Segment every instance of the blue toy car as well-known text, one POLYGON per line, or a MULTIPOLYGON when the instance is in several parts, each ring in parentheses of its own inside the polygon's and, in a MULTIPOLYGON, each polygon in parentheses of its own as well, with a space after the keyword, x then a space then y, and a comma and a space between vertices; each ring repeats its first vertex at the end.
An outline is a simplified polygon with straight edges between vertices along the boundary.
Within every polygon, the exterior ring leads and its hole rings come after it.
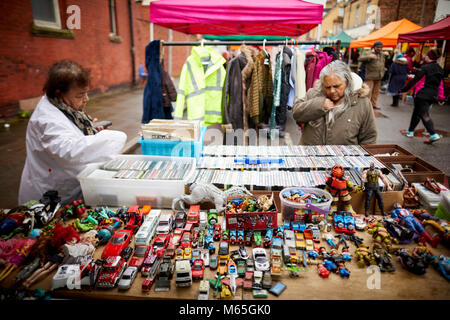
POLYGON ((272 241, 273 235, 273 229, 267 229, 264 239, 263 243, 264 247, 268 248, 269 247, 270 247, 272 241))
POLYGON ((353 216, 350 212, 345 212, 343 218, 344 219, 345 231, 347 233, 356 233, 355 220, 353 216))
POLYGON ((275 236, 276 238, 280 238, 283 239, 284 237, 284 233, 283 228, 282 226, 278 226, 275 232, 275 236))
POLYGON ((285 220, 284 222, 283 229, 290 229, 290 221, 285 220))
POLYGON ((237 232, 237 242, 242 243, 244 242, 244 229, 238 229, 237 232))
POLYGON ((235 229, 231 229, 229 235, 229 239, 231 244, 232 244, 236 243, 237 237, 237 233, 235 229))
POLYGON ((334 216, 334 227, 336 232, 345 232, 345 225, 344 218, 341 214, 337 213, 335 213, 334 216))
POLYGON ((300 223, 298 222, 291 222, 291 227, 293 231, 298 231, 299 233, 300 229, 300 223))

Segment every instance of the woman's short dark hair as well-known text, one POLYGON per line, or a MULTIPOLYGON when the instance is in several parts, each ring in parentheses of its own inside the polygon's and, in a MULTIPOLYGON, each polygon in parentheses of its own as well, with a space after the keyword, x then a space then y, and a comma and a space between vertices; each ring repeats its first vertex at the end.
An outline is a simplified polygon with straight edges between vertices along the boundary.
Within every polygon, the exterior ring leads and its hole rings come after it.
POLYGON ((83 88, 88 86, 90 82, 90 72, 86 69, 76 62, 68 59, 64 59, 56 62, 50 67, 45 84, 43 90, 49 98, 54 98, 69 91, 73 87, 78 87, 83 88))

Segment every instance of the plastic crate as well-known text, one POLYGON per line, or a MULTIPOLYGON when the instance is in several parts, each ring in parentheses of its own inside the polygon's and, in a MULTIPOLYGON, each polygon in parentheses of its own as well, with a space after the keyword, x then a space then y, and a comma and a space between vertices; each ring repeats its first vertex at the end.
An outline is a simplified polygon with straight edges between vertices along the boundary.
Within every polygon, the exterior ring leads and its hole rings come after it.
POLYGON ((315 222, 315 220, 321 220, 325 219, 328 214, 330 210, 332 201, 332 197, 330 193, 324 190, 316 188, 298 187, 289 187, 291 188, 286 188, 280 191, 279 195, 281 203, 281 211, 284 221, 293 221, 297 222, 301 221, 306 222, 315 222), (299 189, 306 193, 310 193, 320 197, 325 196, 328 200, 322 203, 310 204, 299 203, 288 200, 284 198, 283 194, 286 192, 290 193, 291 191, 299 189))
POLYGON ((198 141, 170 141, 159 139, 146 140, 141 137, 138 142, 141 146, 142 154, 145 155, 166 156, 173 157, 190 157, 198 159, 200 158, 203 146, 203 139, 207 128, 203 126, 200 129, 200 135, 198 141))
MULTIPOLYGON (((80 182, 85 204, 89 206, 99 206, 104 205, 111 206, 150 205, 156 208, 171 208, 173 199, 181 196, 184 192, 184 187, 187 182, 195 171, 195 158, 184 158, 178 160, 192 164, 190 170, 186 172, 182 180, 163 180, 129 179, 119 179, 113 178, 116 171, 109 171, 100 169, 103 163, 96 163, 88 164, 84 170, 78 174, 77 178, 80 182)), ((171 160, 167 157, 139 155, 118 155, 116 158, 127 160, 171 160)))

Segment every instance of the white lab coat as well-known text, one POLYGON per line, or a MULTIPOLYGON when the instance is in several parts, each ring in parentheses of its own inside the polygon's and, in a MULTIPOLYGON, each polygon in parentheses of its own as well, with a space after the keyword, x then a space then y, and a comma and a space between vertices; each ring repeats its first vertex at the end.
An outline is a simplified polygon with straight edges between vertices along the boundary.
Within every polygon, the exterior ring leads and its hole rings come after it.
POLYGON ((96 134, 85 136, 82 131, 57 108, 49 102, 48 98, 44 95, 39 102, 29 121, 26 136, 26 147, 27 155, 22 175, 19 193, 19 205, 31 200, 39 200, 47 190, 57 190, 63 205, 77 199, 82 199, 81 187, 76 177, 89 163, 105 161, 110 160, 121 151, 125 144, 127 137, 124 132, 112 130, 103 130, 96 134))

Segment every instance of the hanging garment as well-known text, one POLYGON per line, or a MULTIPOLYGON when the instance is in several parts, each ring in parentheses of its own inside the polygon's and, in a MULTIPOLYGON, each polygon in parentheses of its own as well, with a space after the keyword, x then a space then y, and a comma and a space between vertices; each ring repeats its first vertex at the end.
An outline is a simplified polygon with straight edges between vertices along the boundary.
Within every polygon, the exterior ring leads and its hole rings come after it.
POLYGON ((255 112, 250 114, 252 121, 256 126, 262 123, 266 124, 269 122, 271 109, 273 100, 273 87, 272 68, 269 54, 264 51, 260 51, 257 55, 255 61, 255 67, 252 76, 251 98, 250 99, 252 106, 255 106, 255 109, 258 109, 258 117, 255 112), (255 83, 258 85, 253 85, 255 83))
POLYGON ((143 101, 143 113, 141 123, 147 123, 153 119, 167 119, 164 110, 162 98, 161 77, 160 54, 160 40, 154 40, 147 45, 145 50, 146 68, 148 72, 148 76, 144 90, 143 101))
POLYGON ((306 83, 305 60, 305 51, 295 48, 296 65, 295 66, 296 77, 295 84, 295 99, 302 99, 305 97, 306 93, 306 83))
POLYGON ((242 54, 240 54, 228 62, 227 67, 226 78, 223 93, 223 113, 225 117, 225 121, 227 124, 231 124, 233 129, 243 129, 243 111, 242 88, 242 78, 241 73, 247 62, 246 57, 242 54))
POLYGON ((314 83, 314 71, 318 60, 318 56, 316 52, 312 51, 306 53, 305 60, 306 83, 306 91, 313 87, 314 83))
POLYGON ((281 94, 282 71, 283 61, 283 55, 281 52, 276 55, 275 71, 274 78, 273 104, 272 105, 270 120, 270 128, 273 129, 276 127, 276 111, 280 104, 281 94))
POLYGON ((276 122, 280 127, 283 132, 286 123, 287 115, 287 106, 290 89, 289 79, 290 77, 291 63, 292 51, 288 46, 284 46, 281 54, 283 55, 282 71, 281 80, 281 86, 280 103, 276 111, 276 122))
POLYGON ((243 70, 241 74, 242 78, 242 89, 243 111, 243 128, 246 133, 249 127, 255 127, 253 122, 249 123, 249 116, 254 120, 259 118, 259 103, 257 99, 257 95, 251 95, 254 90, 260 91, 259 82, 256 78, 251 75, 255 72, 255 59, 259 51, 255 48, 250 46, 242 45, 240 48, 241 53, 245 56, 247 63, 243 70))
POLYGON ((161 84, 162 94, 163 110, 165 115, 165 119, 173 119, 172 115, 173 109, 171 102, 175 102, 177 97, 177 92, 172 80, 170 76, 164 67, 164 62, 162 59, 161 64, 161 84))
POLYGON ((330 56, 325 52, 319 52, 321 51, 317 52, 318 60, 317 62, 314 70, 313 83, 318 79, 319 79, 321 70, 332 61, 333 57, 334 56, 330 56))
POLYGON ((76 177, 89 163, 101 162, 113 159, 121 151, 127 140, 126 134, 120 131, 112 130, 103 130, 93 135, 85 135, 82 130, 61 111, 48 100, 47 96, 42 96, 28 123, 26 137, 26 144, 27 156, 21 178, 18 203, 22 204, 30 200, 39 200, 46 191, 57 190, 64 205, 82 197, 80 183, 76 177))
POLYGON ((187 107, 187 120, 201 120, 203 126, 208 126, 217 123, 222 123, 222 91, 225 80, 225 69, 223 65, 226 61, 224 57, 211 47, 193 47, 191 53, 182 68, 179 85, 177 93, 177 99, 174 114, 174 119, 182 119, 183 117, 185 106, 187 107))

